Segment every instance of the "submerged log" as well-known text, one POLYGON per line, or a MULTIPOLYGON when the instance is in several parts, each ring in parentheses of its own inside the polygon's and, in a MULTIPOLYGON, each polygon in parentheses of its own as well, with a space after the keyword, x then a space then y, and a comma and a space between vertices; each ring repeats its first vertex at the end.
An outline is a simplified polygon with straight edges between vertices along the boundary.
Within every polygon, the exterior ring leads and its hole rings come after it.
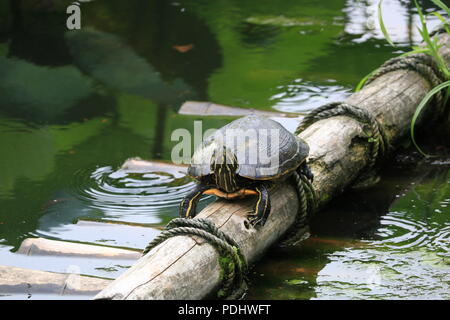
MULTIPOLYGON (((200 299, 210 296, 219 288, 221 271, 218 261, 218 254, 212 246, 194 237, 176 236, 164 242, 153 249, 122 275, 96 296, 97 299, 200 299)), ((369 144, 362 130, 362 124, 348 117, 340 116, 316 122, 299 135, 310 145, 309 163, 315 177, 313 186, 317 193, 320 207, 342 192, 365 168, 369 160, 369 144)), ((219 200, 205 208, 197 217, 210 219, 223 231, 236 240, 248 262, 252 265, 261 254, 281 237, 294 221, 298 206, 298 199, 293 187, 287 184, 278 186, 271 194, 272 208, 271 214, 265 226, 257 231, 246 223, 246 213, 255 199, 246 199, 239 201, 219 200)), ((414 71, 399 70, 382 76, 348 98, 346 102, 368 110, 384 126, 388 142, 395 147, 408 134, 411 120, 417 106, 426 93, 431 89, 429 83, 414 71)), ((450 36, 443 34, 439 37, 443 46, 440 50, 448 62, 450 58, 450 36)), ((443 110, 433 109, 432 113, 439 113, 443 110)), ((426 117, 421 117, 421 123, 426 117)))
POLYGON ((187 171, 187 165, 168 163, 170 162, 156 161, 147 161, 142 159, 138 157, 133 157, 135 158, 130 158, 125 161, 122 165, 120 169, 126 172, 142 173, 153 172, 167 172, 173 174, 174 176, 185 175, 187 171))
POLYGON ((188 115, 209 116, 244 116, 253 114, 265 116, 270 117, 298 117, 298 114, 292 113, 286 113, 271 111, 260 110, 248 108, 243 108, 228 106, 217 104, 210 102, 190 101, 186 101, 180 108, 178 112, 180 114, 188 115))
POLYGON ((39 238, 27 238, 22 243, 17 253, 28 255, 48 255, 69 256, 92 257, 97 258, 120 259, 137 259, 140 257, 140 253, 136 251, 118 248, 96 245, 77 243, 39 238))
POLYGON ((93 295, 97 293, 109 284, 112 280, 86 276, 75 274, 67 274, 50 272, 6 266, 0 266, 0 291, 2 294, 13 293, 27 294, 50 293, 64 295, 93 295))

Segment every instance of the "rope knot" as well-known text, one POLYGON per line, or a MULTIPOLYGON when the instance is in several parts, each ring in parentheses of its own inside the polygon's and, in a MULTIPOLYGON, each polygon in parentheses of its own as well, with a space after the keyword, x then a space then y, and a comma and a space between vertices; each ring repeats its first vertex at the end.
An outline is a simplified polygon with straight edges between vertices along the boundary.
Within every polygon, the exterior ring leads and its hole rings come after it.
POLYGON ((247 269, 247 264, 245 258, 242 254, 238 243, 227 234, 217 228, 213 222, 209 220, 199 218, 193 219, 179 218, 175 218, 168 223, 163 231, 154 239, 149 243, 143 251, 142 255, 145 255, 155 247, 171 237, 182 235, 187 236, 197 236, 203 239, 217 250, 219 254, 219 264, 222 268, 223 273, 222 278, 222 287, 218 292, 218 298, 237 299, 242 298, 245 294, 247 290, 247 281, 246 277, 247 269))
POLYGON ((385 155, 389 146, 387 138, 384 129, 378 122, 375 117, 366 110, 349 104, 344 102, 333 102, 322 106, 311 111, 303 120, 299 125, 294 134, 298 135, 308 127, 317 121, 337 116, 347 116, 356 120, 362 124, 368 141, 371 144, 369 162, 367 166, 369 169, 373 168, 378 160, 385 155), (364 127, 368 128, 369 132, 365 131, 364 127))

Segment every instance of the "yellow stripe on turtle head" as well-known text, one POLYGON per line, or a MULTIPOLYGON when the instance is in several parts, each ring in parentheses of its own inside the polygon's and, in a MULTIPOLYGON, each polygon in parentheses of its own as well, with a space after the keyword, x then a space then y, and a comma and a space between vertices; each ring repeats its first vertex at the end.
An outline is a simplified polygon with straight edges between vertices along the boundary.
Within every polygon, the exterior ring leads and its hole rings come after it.
POLYGON ((236 180, 237 178, 236 172, 239 166, 235 154, 228 149, 224 146, 215 150, 214 151, 211 158, 211 169, 213 173, 216 186, 220 189, 224 191, 229 193, 237 191, 239 188, 236 180))

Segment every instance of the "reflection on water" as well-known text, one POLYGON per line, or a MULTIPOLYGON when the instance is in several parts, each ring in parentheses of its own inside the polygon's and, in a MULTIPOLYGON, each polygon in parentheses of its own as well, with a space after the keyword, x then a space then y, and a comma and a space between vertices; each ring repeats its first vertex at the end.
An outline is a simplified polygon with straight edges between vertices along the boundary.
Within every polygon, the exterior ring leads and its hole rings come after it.
POLYGON ((378 249, 356 250, 350 250, 336 252, 328 257, 329 261, 325 267, 317 274, 316 299, 450 299, 449 288, 449 259, 446 260, 432 252, 420 249, 408 252, 403 252, 392 250, 384 252, 378 249))
POLYGON ((450 226, 448 205, 450 196, 450 172, 448 166, 430 169, 429 162, 422 167, 422 173, 429 172, 428 178, 410 177, 407 182, 398 183, 399 179, 404 179, 405 172, 396 177, 394 172, 389 172, 389 181, 382 180, 382 185, 372 188, 367 195, 361 194, 356 197, 346 195, 330 204, 327 210, 318 214, 313 224, 313 237, 300 246, 283 253, 272 252, 256 269, 252 279, 256 284, 249 298, 265 298, 269 296, 275 296, 279 298, 340 299, 450 299, 450 226), (366 211, 372 211, 369 217, 366 211), (353 202, 352 206, 348 205, 349 201, 353 202))
MULTIPOLYGON (((421 37, 416 27, 421 23, 413 1, 383 0, 382 5, 383 21, 391 39, 398 46, 404 47, 417 44, 421 41, 421 37)), ((372 38, 379 39, 384 39, 378 20, 378 8, 379 0, 368 0, 364 1, 354 0, 348 0, 346 8, 343 10, 347 17, 348 21, 345 25, 345 32, 349 34, 358 35, 353 41, 357 43, 365 42, 372 38)), ((428 18, 427 24, 430 30, 440 24, 439 18, 431 15, 428 18)), ((435 12, 435 8, 430 8, 431 1, 417 1, 426 14, 428 8, 435 12)))
POLYGON ((186 100, 198 98, 191 88, 181 79, 175 79, 168 83, 163 80, 159 72, 118 38, 111 34, 101 32, 94 30, 87 29, 74 32, 70 32, 66 34, 67 43, 71 50, 75 65, 81 70, 89 75, 93 78, 105 84, 109 87, 117 89, 121 91, 144 97, 158 104, 174 105, 177 106, 186 100))
POLYGON ((414 186, 405 194, 401 194, 391 207, 390 212, 382 217, 380 221, 381 227, 376 231, 382 240, 375 243, 378 246, 382 246, 391 249, 401 249, 422 248, 435 252, 439 255, 445 256, 449 254, 450 250, 450 222, 447 215, 449 211, 448 204, 450 197, 450 172, 447 165, 436 167, 434 170, 439 170, 440 174, 436 175, 434 180, 422 182, 420 185, 414 186))
MULTIPOLYGON (((390 212, 389 214, 383 217, 380 222, 383 227, 378 230, 378 235, 385 239, 377 244, 393 249, 401 249, 423 247, 439 252, 440 251, 449 251, 450 226, 443 226, 438 223, 434 222, 418 221, 404 213, 390 212)), ((443 215, 444 213, 436 208, 434 214, 439 215, 443 215)))
POLYGON ((279 89, 280 93, 272 96, 272 100, 278 101, 273 107, 273 108, 282 112, 307 112, 327 103, 344 100, 351 94, 351 88, 347 88, 336 84, 336 80, 329 80, 324 84, 319 84, 301 79, 297 79, 292 82, 294 83, 284 86, 280 86, 276 89, 279 89))

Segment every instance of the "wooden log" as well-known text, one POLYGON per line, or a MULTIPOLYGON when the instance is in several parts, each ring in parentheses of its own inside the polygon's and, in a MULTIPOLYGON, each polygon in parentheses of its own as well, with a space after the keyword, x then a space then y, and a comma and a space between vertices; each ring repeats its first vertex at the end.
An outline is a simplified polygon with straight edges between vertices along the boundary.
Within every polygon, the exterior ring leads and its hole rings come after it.
POLYGON ((62 295, 94 295, 108 285, 112 280, 86 276, 75 274, 65 274, 42 271, 6 266, 0 266, 0 291, 2 294, 13 293, 35 294, 38 293, 54 293, 62 295))
POLYGON ((53 232, 40 232, 45 237, 50 237, 55 240, 82 243, 87 243, 102 246, 106 246, 135 251, 143 249, 147 243, 146 239, 155 237, 160 232, 161 226, 155 228, 156 223, 139 224, 123 222, 111 223, 108 221, 89 219, 79 219, 76 224, 72 224, 61 234, 53 232))
POLYGON ((272 111, 268 111, 260 110, 249 108, 243 108, 228 106, 217 104, 210 102, 190 101, 186 101, 180 108, 178 112, 180 114, 188 115, 207 116, 244 116, 254 114, 270 117, 298 117, 298 114, 292 113, 284 113, 272 111))
POLYGON ((165 172, 173 174, 177 177, 180 175, 186 175, 187 171, 187 165, 168 163, 170 162, 156 161, 150 161, 144 160, 138 157, 134 157, 126 160, 122 165, 120 169, 129 172, 165 172))
MULTIPOLYGON (((218 289, 221 269, 218 264, 218 255, 211 245, 193 237, 177 236, 166 241, 156 247, 96 296, 97 299, 201 299, 209 296, 218 289)), ((315 176, 314 185, 320 207, 340 193, 364 170, 369 159, 369 144, 363 133, 361 124, 349 117, 339 116, 317 122, 301 133, 301 137, 306 140, 310 147, 309 163, 315 176)), ((298 206, 298 199, 293 187, 287 184, 278 186, 271 194, 272 208, 271 214, 265 226, 258 230, 246 227, 246 213, 251 207, 252 199, 231 202, 223 200, 217 201, 204 209, 197 217, 210 219, 222 230, 238 242, 248 262, 252 265, 262 253, 279 239, 294 221, 298 206)), ((430 88, 429 83, 414 71, 401 70, 386 74, 350 97, 345 102, 367 109, 385 128, 388 141, 394 146, 408 134, 411 119, 418 104, 430 88)), ((450 36, 442 34, 439 41, 444 45, 440 50, 448 62, 450 55, 450 36)), ((436 109, 431 111, 438 114, 441 110, 436 109)))
POLYGON ((140 257, 140 253, 136 251, 118 248, 104 246, 53 240, 42 238, 28 238, 23 241, 17 253, 28 255, 50 255, 73 256, 115 259, 131 259, 135 260, 140 257))
POLYGON ((160 224, 161 223, 150 223, 136 222, 132 222, 117 220, 113 220, 102 218, 101 221, 95 218, 84 217, 79 219, 78 220, 77 224, 83 224, 81 225, 92 224, 97 224, 95 225, 104 224, 119 225, 125 226, 149 228, 161 230, 165 230, 165 226, 160 224))

